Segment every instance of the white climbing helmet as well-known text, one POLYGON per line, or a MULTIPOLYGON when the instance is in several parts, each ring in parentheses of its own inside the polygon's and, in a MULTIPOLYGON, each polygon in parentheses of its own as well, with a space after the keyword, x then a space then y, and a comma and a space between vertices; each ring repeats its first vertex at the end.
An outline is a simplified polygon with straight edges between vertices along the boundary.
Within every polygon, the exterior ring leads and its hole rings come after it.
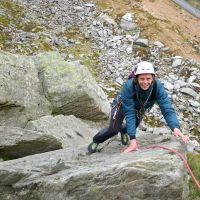
POLYGON ((137 68, 135 74, 135 75, 146 74, 154 74, 155 76, 155 71, 152 63, 145 61, 143 61, 137 64, 137 68))

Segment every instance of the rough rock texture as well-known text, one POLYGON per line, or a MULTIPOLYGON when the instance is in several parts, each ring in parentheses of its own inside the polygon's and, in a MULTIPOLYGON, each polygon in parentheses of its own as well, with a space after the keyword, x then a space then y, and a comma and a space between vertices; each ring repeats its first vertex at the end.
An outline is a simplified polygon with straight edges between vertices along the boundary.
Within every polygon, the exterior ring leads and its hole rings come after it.
POLYGON ((118 199, 128 200, 132 199, 137 200, 153 200, 157 199, 174 200, 186 199, 187 187, 187 177, 186 170, 181 160, 176 155, 168 153, 167 151, 158 149, 148 150, 143 147, 146 145, 157 144, 183 151, 183 148, 178 140, 169 136, 162 136, 151 134, 147 134, 139 138, 140 146, 140 150, 133 153, 123 154, 119 154, 119 142, 117 138, 110 143, 104 145, 102 152, 87 156, 85 147, 73 149, 65 149, 27 157, 19 159, 0 163, 0 199, 15 200, 23 200, 27 199, 36 200, 61 200, 65 199, 76 200, 80 199, 85 200, 91 199, 95 200, 118 199))
MULTIPOLYGON (((32 57, 12 55, 12 59, 7 57, 2 53, 4 59, 1 63, 0 88, 0 125, 15 125, 24 127, 28 121, 27 128, 54 135, 64 148, 70 146, 70 149, 61 150, 10 161, 3 161, 0 157, 0 199, 28 200, 49 199, 90 199, 133 199, 137 200, 142 199, 152 200, 159 199, 187 199, 187 178, 182 162, 177 157, 162 150, 145 150, 141 147, 145 145, 161 143, 165 146, 183 150, 179 143, 164 136, 154 136, 170 131, 162 128, 154 129, 145 124, 145 132, 152 132, 152 135, 145 135, 140 138, 140 150, 132 154, 126 155, 119 154, 119 141, 105 144, 101 152, 90 156, 86 155, 86 147, 93 137, 88 138, 90 134, 94 135, 96 131, 87 126, 83 128, 81 120, 71 117, 56 116, 52 117, 42 115, 59 114, 70 114, 89 119, 101 119, 106 115, 107 105, 103 106, 104 99, 99 100, 98 89, 94 89, 95 83, 91 81, 92 85, 87 86, 91 91, 84 92, 86 78, 90 79, 87 71, 77 62, 66 62, 56 53, 47 53, 32 57), (10 69, 16 70, 16 75, 10 74, 10 69), (96 113, 91 116, 91 110, 96 113), (84 149, 79 147, 84 143, 84 149), (18 60, 23 58, 23 62, 18 60)), ((112 19, 114 8, 100 11, 93 0, 74 0, 70 1, 62 0, 22 0, 6 1, 2 0, 0 6, 1 19, 0 30, 2 34, 0 48, 16 54, 36 55, 38 51, 45 51, 52 50, 60 53, 63 58, 73 61, 78 59, 85 61, 93 61, 92 66, 99 71, 100 83, 102 88, 109 93, 117 92, 116 88, 122 85, 130 73, 141 60, 149 60, 154 64, 159 78, 164 83, 178 115, 183 133, 190 134, 190 139, 194 139, 194 146, 200 146, 195 138, 194 132, 200 133, 200 120, 199 116, 200 110, 200 77, 199 72, 200 64, 193 59, 188 60, 178 55, 171 55, 170 49, 164 41, 150 41, 150 38, 141 38, 140 33, 139 21, 134 17, 143 13, 126 13, 121 13, 121 8, 119 9, 120 15, 112 19)), ((158 106, 154 106, 149 114, 151 126, 164 121, 158 106)), ((189 39, 187 43, 192 43, 196 50, 199 50, 199 43, 189 39)), ((175 39, 173 44, 175 48, 186 44, 175 39)), ((175 25, 175 31, 179 36, 182 31, 175 25)), ((169 21, 159 17, 158 21, 169 21)), ((168 13, 169 9, 163 9, 168 13)))
POLYGON ((90 73, 85 67, 77 62, 66 62, 60 57, 58 53, 54 53, 52 52, 35 56, 23 56, 6 53, 1 51, 0 56, 0 125, 24 127, 28 121, 34 120, 39 118, 42 116, 52 114, 63 114, 74 115, 86 119, 96 120, 106 118, 108 117, 110 107, 105 94, 100 87, 99 87, 90 73))
POLYGON ((42 86, 38 77, 38 72, 33 61, 30 57, 26 56, 15 55, 7 53, 0 51, 0 112, 0 125, 19 126, 23 127, 28 120, 36 119, 36 118, 50 113, 49 107, 49 103, 44 96, 42 86))
POLYGON ((85 119, 96 120, 108 117, 110 106, 107 100, 105 93, 99 87, 87 68, 86 68, 78 62, 66 62, 58 53, 52 52, 37 55, 34 62, 36 62, 40 72, 40 76, 42 80, 43 84, 44 91, 47 98, 51 103, 53 107, 53 114, 60 114, 73 115, 85 119))
POLYGON ((62 144, 53 136, 52 135, 34 131, 19 128, 13 127, 0 126, 0 157, 3 157, 7 159, 11 159, 23 157, 29 155, 30 155, 51 151, 62 148, 62 144))
POLYGON ((78 146, 86 144, 91 140, 93 135, 99 131, 90 125, 71 115, 69 116, 58 115, 56 116, 52 116, 48 115, 50 116, 45 116, 37 120, 29 122, 25 128, 28 129, 40 132, 48 133, 49 134, 56 137, 62 144, 62 148, 78 146))

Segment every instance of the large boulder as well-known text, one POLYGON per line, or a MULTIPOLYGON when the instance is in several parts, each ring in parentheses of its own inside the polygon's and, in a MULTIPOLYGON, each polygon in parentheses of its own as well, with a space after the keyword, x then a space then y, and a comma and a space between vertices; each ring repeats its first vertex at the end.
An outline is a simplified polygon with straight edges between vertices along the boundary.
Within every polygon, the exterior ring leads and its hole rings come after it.
POLYGON ((91 141, 93 136, 97 133, 98 129, 97 130, 98 125, 96 124, 92 124, 91 121, 89 125, 86 121, 83 122, 82 120, 75 117, 71 115, 70 116, 58 115, 54 116, 48 115, 50 116, 45 116, 40 118, 40 119, 28 122, 25 128, 30 130, 34 130, 34 131, 46 133, 55 137, 62 143, 62 147, 64 148, 69 147, 74 147, 82 145, 87 144, 91 141))
POLYGON ((84 119, 97 120, 101 120, 108 117, 110 106, 105 94, 96 82, 88 70, 77 62, 67 62, 61 58, 58 53, 51 52, 37 55, 38 56, 30 56, 14 55, 0 51, 0 125, 5 126, 13 126, 24 127, 28 121, 34 120, 46 115, 55 114, 73 115, 84 119))
POLYGON ((45 133, 28 130, 16 127, 12 127, 0 126, 0 157, 2 157, 5 159, 11 159, 23 157, 29 155, 31 155, 59 149, 63 148, 62 147, 62 143, 58 141, 55 137, 49 134, 45 134, 45 133))
POLYGON ((27 122, 28 121, 44 115, 50 114, 51 113, 49 109, 49 103, 44 96, 43 91, 42 85, 38 76, 38 72, 33 61, 31 57, 25 56, 15 55, 7 53, 0 51, 0 125, 13 126, 17 126, 24 127, 27 122))
POLYGON ((15 160, 2 162, 0 164, 0 199, 15 200, 23 200, 27 199, 34 200, 61 200, 65 199, 76 200, 85 200, 120 199, 127 200, 131 199, 140 200, 144 199, 147 200, 164 199, 173 200, 187 199, 187 181, 188 177, 183 163, 176 155, 172 154, 165 150, 159 149, 145 149, 144 145, 158 144, 184 152, 183 148, 178 140, 172 136, 163 136, 151 134, 141 135, 141 138, 137 137, 140 144, 140 149, 136 152, 125 154, 119 153, 120 144, 117 138, 110 143, 110 141, 104 145, 101 152, 91 155, 87 155, 85 146, 60 150, 26 157, 15 160))
POLYGON ((107 99, 105 94, 100 87, 99 87, 89 71, 89 70, 78 62, 66 62, 58 53, 52 52, 40 54, 35 57, 35 62, 40 72, 40 77, 41 77, 46 98, 50 101, 53 107, 53 114, 73 115, 80 118, 91 120, 101 120, 108 117, 110 106, 107 99))

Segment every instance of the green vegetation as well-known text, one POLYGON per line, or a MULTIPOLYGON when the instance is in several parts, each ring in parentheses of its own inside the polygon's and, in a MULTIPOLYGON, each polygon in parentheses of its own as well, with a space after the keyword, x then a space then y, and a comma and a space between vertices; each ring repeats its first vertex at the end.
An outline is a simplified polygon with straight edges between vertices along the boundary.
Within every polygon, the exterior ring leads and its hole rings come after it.
POLYGON ((6 18, 7 17, 1 16, 0 17, 0 24, 4 26, 2 27, 7 27, 9 22, 6 18))
POLYGON ((4 160, 2 161, 7 161, 13 159, 11 158, 7 156, 8 157, 0 157, 0 159, 4 160))
POLYGON ((184 118, 188 118, 189 116, 189 112, 185 111, 183 113, 184 118))
POLYGON ((0 0, 0 9, 2 9, 5 13, 5 15, 3 16, 1 16, 1 20, 0 21, 3 25, 5 27, 6 27, 11 23, 17 27, 19 27, 21 25, 22 21, 23 20, 21 20, 24 15, 24 8, 18 4, 10 0, 0 0))
POLYGON ((198 141, 200 144, 200 133, 198 127, 196 127, 193 129, 194 135, 198 137, 198 141))
POLYGON ((3 27, 7 27, 10 23, 16 27, 18 29, 28 32, 37 32, 42 31, 42 27, 38 26, 35 22, 28 21, 30 22, 24 22, 23 18, 25 17, 25 11, 24 7, 10 0, 0 0, 0 9, 4 11, 5 14, 1 16, 0 17, 0 24, 4 25, 3 26, 3 27))
POLYGON ((99 72, 100 72, 99 68, 95 67, 96 63, 96 61, 95 60, 86 58, 87 59, 83 59, 82 61, 84 65, 85 66, 86 66, 93 75, 93 76, 98 83, 100 81, 99 76, 99 72))
MULTIPOLYGON (((200 184, 200 154, 196 154, 188 153, 187 155, 187 159, 190 167, 194 175, 199 182, 200 184)), ((189 197, 190 200, 199 200, 200 195, 200 191, 192 179, 193 178, 190 178, 189 183, 189 188, 190 192, 189 197)), ((200 133, 198 127, 196 127, 193 129, 194 135, 198 137, 198 141, 200 144, 200 133)))
MULTIPOLYGON (((187 159, 190 167, 194 175, 199 182, 200 182, 200 156, 199 154, 197 155, 189 153, 188 155, 187 153, 187 159)), ((189 183, 189 187, 190 191, 189 198, 191 200, 199 200, 200 195, 200 191, 192 179, 193 178, 190 178, 189 183)))
POLYGON ((74 25, 71 25, 67 27, 67 31, 66 31, 63 33, 59 33, 58 36, 62 36, 63 38, 72 39, 77 39, 82 40, 84 39, 80 32, 79 27, 74 25))
POLYGON ((182 76, 188 78, 191 76, 191 72, 190 69, 186 68, 182 68, 180 72, 180 76, 182 76))
POLYGON ((3 13, 0 17, 0 48, 4 50, 11 48, 11 46, 6 42, 11 41, 11 34, 13 33, 8 32, 8 31, 4 29, 9 26, 9 25, 12 20, 12 24, 17 24, 17 21, 21 21, 20 20, 23 15, 23 8, 15 3, 11 1, 7 0, 0 0, 0 10, 4 11, 3 13))
POLYGON ((22 31, 34 33, 43 31, 43 28, 36 23, 35 22, 27 21, 24 19, 25 15, 25 8, 17 3, 10 0, 0 0, 0 9, 3 13, 0 17, 0 48, 5 51, 9 51, 11 48, 16 50, 17 53, 22 54, 30 55, 39 50, 45 51, 52 50, 52 49, 49 44, 45 42, 44 38, 40 38, 34 42, 34 38, 22 43, 14 44, 11 43, 13 34, 11 26, 16 28, 14 29, 22 30, 22 31), (6 28, 9 27, 11 28, 6 28))
POLYGON ((58 36, 63 38, 66 40, 73 39, 75 42, 76 40, 80 42, 80 44, 73 44, 70 46, 66 48, 67 47, 63 46, 60 45, 56 47, 58 48, 60 53, 64 53, 68 57, 70 54, 73 55, 74 59, 77 60, 81 60, 82 62, 89 70, 93 75, 97 82, 99 82, 99 77, 100 69, 98 68, 99 60, 99 56, 100 54, 98 50, 94 49, 92 49, 92 44, 90 40, 86 39, 85 38, 77 26, 72 26, 68 27, 67 31, 58 35, 58 36))
POLYGON ((119 90, 116 89, 115 91, 109 91, 107 94, 109 99, 110 98, 115 98, 119 90))
POLYGON ((14 2, 10 0, 0 0, 0 9, 4 9, 6 12, 6 16, 9 18, 11 18, 12 16, 13 20, 17 20, 21 18, 24 14, 23 10, 24 10, 22 6, 21 6, 17 3, 14 2))
POLYGON ((0 0, 0 9, 2 9, 5 13, 5 15, 4 16, 0 16, 0 23, 5 27, 6 27, 10 24, 14 25, 16 28, 22 30, 26 32, 37 32, 42 31, 42 27, 38 26, 35 22, 25 22, 24 18, 25 16, 25 11, 24 7, 12 1, 8 0, 0 0))
POLYGON ((106 79, 105 82, 106 85, 115 89, 116 90, 107 92, 108 98, 115 98, 117 94, 118 94, 121 89, 121 86, 115 84, 112 80, 106 79))
POLYGON ((153 116, 145 116, 144 119, 145 123, 146 123, 152 127, 162 127, 164 125, 161 121, 157 119, 153 116))
MULTIPOLYGON (((13 44, 12 43, 12 31, 8 31, 7 27, 11 25, 15 27, 16 29, 26 31, 24 32, 33 33, 42 32, 44 27, 39 26, 36 22, 28 21, 24 19, 25 15, 25 8, 10 0, 0 0, 0 10, 6 13, 0 17, 0 48, 5 51, 9 51, 11 48, 15 49, 16 53, 20 54, 31 55, 37 52, 52 51, 53 47, 47 38, 40 33, 39 38, 35 39, 34 35, 32 37, 25 41, 13 44)), ((81 43, 77 44, 72 43, 69 47, 64 46, 66 45, 57 44, 56 48, 58 48, 60 53, 66 54, 67 58, 70 54, 74 56, 74 59, 78 60, 82 60, 84 65, 86 65, 91 72, 95 77, 98 82, 99 72, 97 65, 98 65, 99 52, 95 50, 95 52, 91 47, 92 45, 90 41, 84 38, 84 37, 80 32, 79 27, 75 26, 68 27, 66 32, 57 34, 57 37, 62 38, 66 40, 72 39, 81 43)))
POLYGON ((26 32, 30 32, 35 33, 44 31, 42 30, 44 29, 40 26, 38 26, 35 22, 25 22, 25 23, 18 26, 18 28, 26 32))

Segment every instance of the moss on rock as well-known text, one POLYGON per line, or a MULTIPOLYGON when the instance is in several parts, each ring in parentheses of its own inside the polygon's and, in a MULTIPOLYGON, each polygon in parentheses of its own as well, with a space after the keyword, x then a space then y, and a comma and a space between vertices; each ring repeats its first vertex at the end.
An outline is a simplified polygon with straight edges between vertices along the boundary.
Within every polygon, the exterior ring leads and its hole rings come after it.
POLYGON ((144 120, 145 122, 146 123, 152 127, 162 127, 164 125, 163 122, 160 121, 153 116, 145 116, 144 120))

